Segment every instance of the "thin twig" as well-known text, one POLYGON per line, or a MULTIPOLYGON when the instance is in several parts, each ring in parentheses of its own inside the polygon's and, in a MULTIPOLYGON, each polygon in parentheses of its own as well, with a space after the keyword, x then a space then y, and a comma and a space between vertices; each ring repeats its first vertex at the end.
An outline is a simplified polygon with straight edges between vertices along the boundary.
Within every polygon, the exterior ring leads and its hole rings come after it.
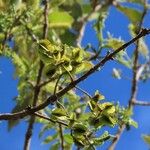
POLYGON ((63 75, 62 73, 58 78, 55 85, 53 94, 55 95, 57 91, 58 84, 60 80, 63 75))
POLYGON ((113 0, 107 0, 104 2, 99 3, 101 4, 95 5, 94 6, 94 7, 92 11, 88 14, 82 17, 80 20, 79 24, 80 26, 78 30, 78 36, 76 40, 76 45, 80 47, 81 46, 81 42, 84 34, 85 26, 87 22, 92 15, 97 12, 101 9, 112 4, 113 0))
POLYGON ((28 36, 29 34, 32 39, 32 41, 39 43, 38 42, 38 37, 34 34, 33 33, 30 28, 26 25, 25 26, 26 30, 28 34, 28 36))
MULTIPOLYGON (((89 94, 87 94, 89 93, 77 86, 75 86, 75 88, 82 92, 86 95, 91 99, 92 99, 92 96, 89 94)), ((63 66, 66 71, 68 74, 72 83, 74 81, 73 77, 69 71, 63 66)))
POLYGON ((125 124, 124 124, 120 127, 119 128, 115 136, 115 138, 113 138, 112 143, 109 147, 108 150, 114 150, 116 146, 116 145, 118 142, 125 128, 125 124))
POLYGON ((40 89, 41 88, 51 82, 56 80, 58 77, 57 75, 56 77, 52 77, 49 79, 45 81, 40 84, 39 85, 40 89))
MULTIPOLYGON (((135 56, 134 60, 133 65, 134 63, 133 70, 133 74, 132 87, 131 96, 129 102, 129 108, 133 107, 132 106, 132 104, 136 98, 137 92, 137 88, 138 88, 137 84, 142 72, 140 71, 138 71, 138 67, 139 51, 139 40, 137 40, 136 45, 136 47, 134 53, 134 58, 135 56)), ((143 19, 144 21, 144 16, 145 16, 147 12, 147 8, 145 7, 143 11, 142 16, 140 21, 139 26, 137 30, 138 35, 139 34, 141 29, 142 29, 143 19)))
POLYGON ((61 149, 62 150, 64 150, 65 147, 64 142, 63 129, 61 124, 59 124, 59 129, 60 137, 61 149))
POLYGON ((92 99, 92 97, 88 92, 77 86, 75 86, 75 88, 82 92, 86 95, 91 99, 92 99))
POLYGON ((145 101, 141 101, 137 100, 139 101, 135 100, 132 104, 136 106, 138 105, 141 106, 150 106, 150 102, 145 101))
POLYGON ((95 150, 95 149, 94 145, 90 142, 89 138, 85 135, 84 136, 85 138, 88 142, 90 146, 90 148, 91 150, 95 150))
POLYGON ((52 95, 45 101, 41 104, 35 107, 33 107, 29 110, 23 110, 19 112, 13 113, 8 113, 0 114, 0 120, 4 120, 17 119, 25 117, 25 116, 33 114, 35 112, 45 108, 47 106, 51 103, 55 102, 59 98, 65 94, 67 92, 73 88, 79 83, 84 80, 96 71, 97 71, 98 68, 104 66, 106 62, 107 62, 114 59, 112 58, 118 53, 136 41, 140 38, 145 36, 149 34, 150 34, 150 29, 143 29, 136 37, 132 39, 128 42, 123 45, 105 57, 97 64, 87 72, 83 75, 69 84, 63 89, 54 95, 52 95))
POLYGON ((65 126, 68 126, 68 124, 64 122, 58 120, 54 120, 46 116, 36 112, 33 114, 36 115, 36 116, 51 122, 54 123, 58 123, 65 126))

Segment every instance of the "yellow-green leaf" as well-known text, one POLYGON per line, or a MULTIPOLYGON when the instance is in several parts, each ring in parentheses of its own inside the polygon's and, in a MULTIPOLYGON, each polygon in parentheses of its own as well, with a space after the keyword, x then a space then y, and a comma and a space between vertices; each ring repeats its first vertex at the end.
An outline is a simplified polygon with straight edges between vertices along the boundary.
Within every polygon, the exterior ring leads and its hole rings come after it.
POLYGON ((63 11, 54 11, 50 13, 49 16, 49 26, 52 28, 60 28, 61 27, 70 28, 73 22, 74 21, 72 16, 67 12, 63 11))
POLYGON ((69 134, 65 134, 64 137, 64 141, 65 139, 66 143, 73 144, 73 139, 71 135, 69 134))
POLYGON ((54 136, 48 136, 44 139, 43 143, 46 144, 50 143, 51 142, 57 138, 57 134, 52 135, 54 136))
POLYGON ((102 143, 110 138, 109 132, 108 134, 108 131, 105 131, 100 137, 96 138, 94 138, 94 143, 95 145, 99 145, 104 144, 102 143))
POLYGON ((129 119, 129 124, 135 127, 136 128, 138 128, 138 123, 132 119, 129 119))
POLYGON ((123 6, 119 5, 118 4, 118 8, 117 6, 118 10, 119 10, 127 16, 129 20, 133 23, 138 23, 140 20, 142 16, 142 13, 139 11, 135 9, 123 6))
POLYGON ((65 110, 61 108, 56 108, 52 110, 52 115, 60 117, 62 116, 66 116, 67 114, 65 110))
POLYGON ((147 57, 149 53, 148 47, 147 46, 145 42, 141 37, 139 40, 139 52, 145 57, 147 57))
POLYGON ((104 100, 105 98, 105 96, 99 93, 98 89, 95 93, 94 97, 93 95, 93 100, 97 101, 100 100, 104 100))
POLYGON ((142 135, 142 137, 147 144, 149 144, 150 147, 150 135, 142 135))
POLYGON ((92 63, 88 61, 85 61, 75 67, 73 71, 73 73, 77 74, 85 72, 89 70, 93 67, 93 64, 92 63))

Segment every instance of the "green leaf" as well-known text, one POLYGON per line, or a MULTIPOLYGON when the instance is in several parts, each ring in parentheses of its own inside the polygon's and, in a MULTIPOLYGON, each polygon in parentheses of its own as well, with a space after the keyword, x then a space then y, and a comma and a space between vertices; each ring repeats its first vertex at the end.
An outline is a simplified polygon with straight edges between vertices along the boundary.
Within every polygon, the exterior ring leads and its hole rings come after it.
POLYGON ((100 120, 101 121, 99 125, 104 126, 108 126, 115 127, 113 126, 117 123, 116 118, 110 116, 104 115, 103 115, 100 120))
POLYGON ((45 63, 50 63, 54 62, 53 55, 52 54, 56 51, 57 51, 58 48, 48 40, 46 39, 42 40, 40 40, 38 44, 39 44, 38 52, 41 60, 45 63))
POLYGON ((96 129, 100 128, 102 124, 101 123, 101 118, 99 117, 97 117, 93 115, 92 117, 92 114, 89 118, 89 120, 88 120, 90 125, 94 126, 96 129))
POLYGON ((64 30, 66 31, 61 35, 60 36, 62 43, 68 44, 69 45, 73 45, 75 40, 76 40, 76 35, 68 30, 64 30))
POLYGON ((95 100, 91 100, 89 101, 88 102, 88 106, 90 107, 91 111, 94 111, 95 107, 96 109, 97 103, 95 100))
POLYGON ((18 77, 22 77, 22 76, 26 75, 28 67, 26 61, 28 60, 26 60, 22 57, 17 54, 16 52, 9 50, 8 49, 5 53, 5 56, 11 58, 13 63, 16 67, 16 73, 18 77))
POLYGON ((78 18, 82 16, 82 7, 81 9, 82 5, 79 4, 79 2, 74 1, 72 6, 70 8, 69 13, 71 10, 71 14, 75 20, 76 22, 78 18), (78 10, 78 11, 77 12, 77 10, 78 10))
POLYGON ((82 49, 78 48, 73 48, 72 52, 72 56, 75 61, 81 63, 83 59, 83 53, 82 49))
POLYGON ((43 125, 41 131, 39 133, 39 138, 41 138, 46 131, 50 129, 53 125, 52 123, 48 123, 48 124, 43 125))
MULTIPOLYGON (((139 41, 139 49, 138 49, 141 54, 145 57, 148 57, 149 53, 148 47, 147 46, 143 38, 140 38, 139 41)), ((134 37, 136 36, 137 27, 139 27, 133 24, 129 24, 128 28, 129 28, 131 36, 134 37)))
POLYGON ((58 142, 54 144, 50 147, 50 150, 59 150, 60 146, 60 143, 58 142))
POLYGON ((103 111, 103 114, 108 115, 114 114, 115 112, 115 106, 112 104, 106 103, 101 104, 104 105, 102 104, 106 105, 101 107, 105 107, 103 111))
POLYGON ((91 5, 86 3, 87 4, 83 4, 82 6, 82 10, 83 14, 90 14, 88 13, 92 11, 91 5))
POLYGON ((64 116, 66 116, 67 115, 66 110, 65 110, 61 108, 56 108, 52 110, 52 115, 59 117, 64 116))
POLYGON ((150 135, 142 135, 143 140, 150 146, 150 135))
POLYGON ((52 28, 59 28, 63 27, 66 28, 70 28, 74 20, 72 16, 67 12, 63 11, 56 11, 56 10, 52 12, 49 14, 49 26, 52 28))
MULTIPOLYGON (((81 5, 83 15, 87 15, 92 12, 92 9, 94 8, 92 8, 90 3, 85 3, 81 5)), ((98 18, 99 14, 99 11, 94 11, 96 12, 93 12, 91 16, 89 18, 90 21, 98 18)))
MULTIPOLYGON (((111 35, 110 34, 109 32, 108 34, 108 38, 106 40, 106 45, 103 47, 109 48, 113 48, 111 49, 115 50, 120 47, 125 43, 124 40, 123 40, 120 38, 115 38, 111 35)), ((122 51, 118 53, 124 53, 122 51)))
POLYGON ((64 141, 65 139, 66 143, 71 144, 73 144, 73 139, 71 135, 69 134, 64 134, 64 141))
POLYGON ((75 67, 73 71, 73 73, 77 74, 85 72, 89 70, 93 67, 93 64, 92 63, 88 61, 85 61, 75 67))
POLYGON ((102 45, 103 39, 103 28, 106 26, 104 24, 108 14, 105 12, 101 12, 99 15, 99 16, 95 24, 94 23, 94 28, 96 32, 98 39, 101 43, 102 45))
MULTIPOLYGON (((120 39, 122 38, 113 38, 112 35, 108 34, 108 39, 106 39, 106 43, 104 47, 106 48, 110 48, 114 50, 115 50, 122 46, 125 42, 122 40, 120 39)), ((132 66, 132 62, 125 50, 125 49, 116 54, 115 59, 120 63, 124 65, 129 68, 133 67, 132 66)))
MULTIPOLYGON (((59 70, 57 66, 53 64, 48 64, 46 66, 45 64, 44 73, 45 75, 50 78, 51 77, 55 74, 57 74, 55 73, 59 70)), ((50 63, 50 60, 48 60, 49 62, 50 63)))
POLYGON ((9 120, 8 123, 8 131, 11 131, 12 128, 19 124, 20 120, 9 120))
POLYGON ((47 144, 53 141, 57 138, 57 136, 59 135, 55 134, 52 136, 48 136, 44 139, 43 144, 47 144))
POLYGON ((142 13, 139 11, 135 9, 123 6, 119 5, 118 5, 117 9, 119 10, 127 16, 130 21, 134 24, 138 23, 140 20, 142 16, 142 13))
POLYGON ((110 136, 108 132, 109 131, 105 131, 100 137, 96 138, 94 138, 94 145, 101 145, 107 140, 111 137, 110 136))
POLYGON ((127 0, 132 3, 144 4, 144 1, 142 0, 127 0))
POLYGON ((105 98, 105 96, 101 94, 100 94, 98 90, 96 90, 95 94, 92 98, 93 100, 97 102, 97 101, 102 100, 106 99, 105 98))
POLYGON ((130 118, 128 123, 130 124, 128 125, 131 125, 136 128, 138 128, 138 123, 132 119, 130 118))
POLYGON ((149 53, 149 50, 145 42, 141 37, 139 40, 139 51, 144 57, 148 57, 149 53))
POLYGON ((73 138, 75 145, 76 145, 81 148, 85 146, 84 139, 84 137, 82 136, 74 136, 73 138))
POLYGON ((133 37, 137 36, 136 35, 137 30, 138 26, 135 25, 137 24, 130 23, 128 26, 129 32, 130 30, 130 35, 133 37))
POLYGON ((104 102, 106 103, 101 103, 100 102, 99 107, 101 110, 105 110, 111 108, 113 105, 114 107, 114 104, 110 102, 104 102))
POLYGON ((79 123, 77 123, 73 125, 72 129, 74 132, 74 133, 78 135, 83 134, 87 131, 87 126, 83 125, 85 124, 79 123))
MULTIPOLYGON (((32 96, 33 92, 32 94, 30 91, 28 95, 26 92, 31 90, 27 83, 26 84, 23 80, 20 84, 19 82, 18 88, 19 94, 17 98, 15 99, 16 103, 16 106, 13 108, 12 113, 13 113, 24 110, 26 107, 32 104, 32 96)), ((11 131, 12 128, 17 125, 20 121, 21 120, 9 120, 8 123, 8 131, 11 131)))
POLYGON ((40 0, 36 0, 30 1, 32 0, 28 0, 24 1, 30 9, 33 8, 31 9, 35 9, 39 8, 40 4, 40 0))
POLYGON ((39 117, 36 117, 35 121, 36 123, 45 124, 49 123, 49 121, 39 117))

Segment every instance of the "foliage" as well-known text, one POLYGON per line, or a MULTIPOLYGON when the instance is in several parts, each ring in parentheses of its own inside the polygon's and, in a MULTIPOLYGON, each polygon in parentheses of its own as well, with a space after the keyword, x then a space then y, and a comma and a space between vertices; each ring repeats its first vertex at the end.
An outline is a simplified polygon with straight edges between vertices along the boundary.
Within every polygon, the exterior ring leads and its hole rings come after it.
MULTIPOLYGON (((72 0, 54 0, 48 1, 49 6, 47 34, 46 39, 43 35, 44 22, 43 10, 45 9, 46 1, 34 0, 35 1, 25 0, 18 0, 8 1, 0 0, 0 11, 0 38, 1 46, 0 55, 9 58, 15 66, 15 77, 19 79, 18 86, 18 95, 15 99, 16 105, 11 112, 16 112, 27 109, 35 103, 33 103, 37 86, 40 87, 36 106, 45 101, 51 95, 55 95, 85 73, 94 68, 95 60, 101 61, 104 57, 103 54, 108 54, 114 51, 125 43, 125 41, 108 33, 107 37, 103 38, 103 30, 105 27, 105 20, 107 19, 111 2, 72 0), (82 37, 82 27, 89 21, 94 21, 93 29, 95 30, 99 44, 97 49, 95 46, 79 47, 81 41, 77 41, 82 37), (41 72, 40 82, 37 85, 37 79, 39 75, 40 64, 42 61, 44 68, 41 72), (96 10, 97 5, 101 7, 101 9, 96 10)), ((107 127, 111 128, 120 127, 124 124, 129 131, 130 126, 138 127, 137 123, 132 118, 132 108, 128 107, 127 108, 115 103, 107 101, 102 101, 106 98, 97 90, 92 96, 83 90, 77 87, 75 87, 65 93, 64 93, 62 97, 52 104, 55 106, 49 107, 49 106, 37 112, 51 119, 51 122, 47 121, 43 118, 36 117, 36 123, 41 123, 43 126, 39 134, 39 138, 52 129, 56 132, 49 135, 44 139, 43 144, 51 143, 51 149, 59 149, 64 141, 64 149, 71 149, 74 144, 77 148, 92 149, 103 144, 108 140, 111 140, 115 137, 108 132, 103 130, 107 127), (105 131, 100 135, 98 135, 99 131, 105 131), (62 133, 64 137, 60 137, 62 133)), ((131 7, 124 6, 124 3, 119 2, 114 6, 129 19, 130 23, 129 27, 129 31, 132 37, 135 37, 138 29, 136 25, 139 23, 142 17, 142 11, 131 7)), ((135 56, 124 49, 115 55, 114 59, 119 63, 123 65, 129 69, 133 69, 135 56)), ((140 40, 139 52, 146 62, 149 58, 149 50, 143 37, 140 40)), ((150 70, 147 62, 139 80, 146 81, 150 76, 149 74, 150 70)), ((120 79, 122 78, 122 70, 113 68, 113 77, 120 79)), ((8 120, 8 127, 10 131, 19 121, 19 120, 8 120)), ((137 3, 144 7, 144 4, 137 0, 133 0, 129 2, 137 3)), ((29 121, 31 116, 26 116, 25 120, 29 121)), ((150 139, 146 136, 143 137, 146 142, 150 139)), ((139 62, 139 66, 143 64, 139 62)))
POLYGON ((150 145, 150 136, 148 135, 142 135, 143 140, 149 145, 150 145))

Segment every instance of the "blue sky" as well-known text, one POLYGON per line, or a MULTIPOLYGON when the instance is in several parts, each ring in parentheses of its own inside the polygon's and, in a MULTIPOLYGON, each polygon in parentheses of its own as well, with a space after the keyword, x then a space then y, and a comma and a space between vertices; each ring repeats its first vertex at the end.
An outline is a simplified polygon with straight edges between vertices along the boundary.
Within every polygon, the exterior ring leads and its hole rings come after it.
MULTIPOLYGON (((123 73, 126 77, 131 75, 131 71, 119 64, 111 61, 104 66, 100 72, 97 72, 81 83, 80 86, 92 94, 97 89, 105 96, 107 100, 112 101, 119 101, 121 105, 127 106, 128 102, 130 93, 131 84, 130 81, 125 79, 117 80, 111 77, 112 69, 113 67, 120 68, 124 69, 123 73)), ((135 113, 133 118, 140 124, 138 129, 133 128, 129 131, 125 131, 122 136, 115 150, 124 150, 128 149, 130 150, 134 149, 139 150, 147 150, 148 146, 145 144, 141 138, 141 134, 146 133, 150 133, 150 116, 149 118, 150 111, 150 107, 135 106, 134 110, 134 114, 135 113)), ((0 104, 1 102, 0 109, 0 113, 5 112, 10 112, 14 105, 13 99, 17 94, 17 80, 13 76, 14 72, 14 68, 10 60, 6 59, 7 58, 0 57, 0 104)), ((22 122, 18 125, 10 132, 7 131, 7 124, 5 120, 0 123, 0 146, 2 150, 6 150, 10 149, 17 150, 21 150, 23 146, 25 132, 28 125, 24 122, 22 122)), ((106 32, 108 31, 114 35, 115 38, 121 36, 123 40, 127 41, 131 38, 128 32, 128 26, 129 22, 127 18, 123 14, 119 13, 116 9, 112 7, 110 11, 109 16, 105 24, 104 36, 106 36, 106 32)), ((34 134, 31 144, 31 150, 47 150, 50 145, 41 145, 42 140, 43 139, 39 140, 38 135, 41 125, 35 125, 34 134)), ((95 33, 92 28, 92 23, 88 23, 86 27, 85 34, 82 44, 84 47, 87 43, 91 43, 96 46, 98 42, 97 41, 95 33)), ((145 84, 139 82, 139 89, 138 98, 144 100, 150 100, 150 96, 149 92, 150 86, 150 80, 145 84)), ((147 15, 144 24, 145 27, 150 27, 150 20, 149 22, 150 15, 147 15)), ((107 146, 108 146, 109 142, 108 142, 102 146, 102 150, 106 150, 107 146)), ((149 43, 150 37, 146 37, 147 41, 150 49, 150 41, 149 43)), ((115 134, 115 129, 111 132, 115 134)), ((130 48, 129 50, 134 50, 130 48)))

